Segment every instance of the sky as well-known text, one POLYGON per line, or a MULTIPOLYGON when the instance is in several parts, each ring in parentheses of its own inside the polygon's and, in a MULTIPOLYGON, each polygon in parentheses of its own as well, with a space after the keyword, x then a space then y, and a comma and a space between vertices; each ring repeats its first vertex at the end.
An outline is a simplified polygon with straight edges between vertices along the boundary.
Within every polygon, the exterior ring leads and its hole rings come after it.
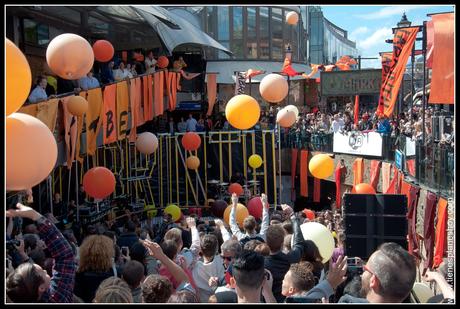
MULTIPOLYGON (((400 20, 405 11, 408 20, 412 22, 412 25, 422 25, 424 21, 432 19, 426 14, 455 11, 454 5, 400 5, 390 6, 352 5, 346 6, 330 5, 332 6, 320 5, 324 16, 331 22, 347 31, 349 39, 356 42, 361 57, 379 57, 379 52, 391 51, 391 44, 385 43, 385 40, 393 38, 392 29, 400 20)), ((362 68, 381 68, 380 58, 375 60, 362 60, 362 68)), ((421 42, 417 42, 416 49, 421 48, 421 42)))

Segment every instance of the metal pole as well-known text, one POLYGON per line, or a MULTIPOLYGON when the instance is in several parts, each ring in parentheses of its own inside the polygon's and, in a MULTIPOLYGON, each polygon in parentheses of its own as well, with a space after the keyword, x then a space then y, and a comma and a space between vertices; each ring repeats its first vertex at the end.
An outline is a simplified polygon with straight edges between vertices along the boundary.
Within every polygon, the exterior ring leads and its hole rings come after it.
POLYGON ((358 69, 361 70, 361 57, 359 54, 358 59, 358 69))
POLYGON ((290 77, 288 74, 288 87, 287 102, 288 106, 289 105, 289 101, 290 89, 290 77))
POLYGON ((282 202, 282 179, 281 160, 281 127, 279 123, 278 125, 278 138, 279 156, 279 203, 281 206, 282 202))
POLYGON ((77 213, 77 222, 79 222, 79 198, 78 194, 79 192, 78 175, 78 162, 76 159, 75 166, 75 171, 76 169, 75 178, 76 183, 75 186, 76 190, 75 192, 76 196, 75 201, 76 201, 77 213))
POLYGON ((426 40, 426 22, 424 22, 423 25, 423 39, 422 43, 423 57, 423 83, 422 110, 422 118, 423 116, 422 123, 422 144, 424 147, 425 143, 425 118, 426 92, 426 40))
POLYGON ((410 109, 412 109, 413 103, 413 98, 414 92, 413 94, 414 86, 414 74, 415 56, 415 43, 417 42, 414 42, 413 49, 412 48, 411 63, 411 96, 410 105, 410 109))
POLYGON ((249 77, 249 93, 250 97, 251 95, 252 90, 251 92, 252 89, 252 79, 253 78, 249 77))

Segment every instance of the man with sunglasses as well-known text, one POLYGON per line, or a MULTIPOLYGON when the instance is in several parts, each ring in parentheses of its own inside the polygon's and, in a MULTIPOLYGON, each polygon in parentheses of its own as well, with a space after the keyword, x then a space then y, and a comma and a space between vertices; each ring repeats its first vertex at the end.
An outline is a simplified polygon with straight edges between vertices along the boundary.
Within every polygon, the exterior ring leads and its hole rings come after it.
POLYGON ((382 244, 370 257, 367 263, 363 267, 363 273, 361 277, 362 284, 361 295, 366 298, 358 298, 348 295, 344 295, 339 301, 339 303, 361 303, 365 302, 374 303, 402 303, 408 296, 414 284, 416 277, 416 266, 414 257, 399 245, 395 243, 391 242, 382 244))

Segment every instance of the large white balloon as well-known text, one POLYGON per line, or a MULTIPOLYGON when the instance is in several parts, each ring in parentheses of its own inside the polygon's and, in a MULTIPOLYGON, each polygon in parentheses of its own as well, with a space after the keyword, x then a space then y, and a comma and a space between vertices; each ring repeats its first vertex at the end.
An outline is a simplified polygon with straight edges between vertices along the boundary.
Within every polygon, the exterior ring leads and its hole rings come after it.
POLYGON ((280 124, 280 126, 286 128, 290 128, 296 121, 296 117, 294 112, 285 108, 282 108, 277 114, 276 122, 280 124))
POLYGON ((304 239, 313 241, 318 248, 320 253, 323 258, 322 262, 326 263, 332 256, 335 245, 334 239, 331 232, 327 227, 319 223, 315 222, 307 222, 300 226, 304 239))
POLYGON ((158 140, 156 136, 153 133, 149 132, 146 132, 139 134, 136 141, 136 147, 138 151, 144 154, 148 155, 153 153, 157 150, 158 146, 158 140))

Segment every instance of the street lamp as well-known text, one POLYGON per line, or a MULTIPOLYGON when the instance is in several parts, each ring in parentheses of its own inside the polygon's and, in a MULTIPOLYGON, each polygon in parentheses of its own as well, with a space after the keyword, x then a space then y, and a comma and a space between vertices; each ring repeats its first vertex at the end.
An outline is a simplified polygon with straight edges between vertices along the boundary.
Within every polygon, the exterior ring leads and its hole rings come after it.
POLYGON ((406 15, 405 12, 404 12, 401 19, 397 24, 398 27, 402 28, 411 26, 411 21, 408 20, 406 15))

